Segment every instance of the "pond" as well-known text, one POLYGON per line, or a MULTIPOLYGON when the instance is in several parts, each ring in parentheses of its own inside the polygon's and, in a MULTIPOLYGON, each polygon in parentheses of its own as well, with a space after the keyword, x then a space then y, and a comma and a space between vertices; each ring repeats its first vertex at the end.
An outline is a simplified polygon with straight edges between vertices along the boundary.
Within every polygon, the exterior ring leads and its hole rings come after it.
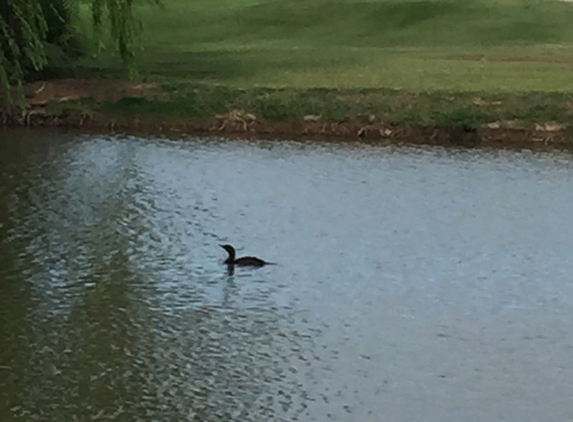
POLYGON ((182 140, 19 131, 0 134, 0 414, 5 421, 382 421, 572 420, 573 316, 573 159, 569 154, 429 148, 341 143, 249 141, 210 138, 182 140), (236 246, 239 255, 255 255, 278 265, 226 272, 222 242, 236 246))

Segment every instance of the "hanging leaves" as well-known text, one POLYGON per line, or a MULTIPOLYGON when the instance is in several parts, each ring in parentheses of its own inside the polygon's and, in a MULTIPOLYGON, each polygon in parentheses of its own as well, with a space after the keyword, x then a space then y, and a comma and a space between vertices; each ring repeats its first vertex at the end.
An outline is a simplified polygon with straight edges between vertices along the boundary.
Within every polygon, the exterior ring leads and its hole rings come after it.
MULTIPOLYGON (((130 78, 137 77, 137 70, 135 66, 134 57, 135 44, 141 34, 142 28, 141 22, 134 16, 134 0, 91 0, 92 16, 92 21, 97 41, 101 40, 101 34, 104 27, 105 17, 109 21, 112 39, 117 43, 117 49, 124 64, 128 70, 130 78)), ((161 0, 147 0, 147 2, 160 6, 161 0)), ((99 42, 99 49, 103 45, 99 42)))
MULTIPOLYGON (((26 69, 41 70, 47 63, 45 47, 48 35, 60 31, 62 25, 71 25, 66 19, 53 19, 53 15, 58 17, 58 10, 65 10, 71 14, 78 12, 80 0, 0 0, 0 106, 7 108, 17 107, 22 104, 22 88, 26 69), (51 15, 51 19, 46 19, 46 10, 51 15)), ((142 29, 141 24, 134 14, 135 0, 87 0, 91 5, 92 26, 101 50, 102 31, 108 22, 111 35, 124 64, 128 70, 131 78, 137 75, 134 59, 135 44, 142 29)), ((161 0, 146 0, 159 6, 161 0)))
POLYGON ((43 44, 47 30, 47 26, 38 0, 0 0, 0 83, 5 103, 12 106, 16 104, 21 97, 21 89, 23 81, 25 67, 30 66, 37 70, 42 68, 47 63, 43 44))

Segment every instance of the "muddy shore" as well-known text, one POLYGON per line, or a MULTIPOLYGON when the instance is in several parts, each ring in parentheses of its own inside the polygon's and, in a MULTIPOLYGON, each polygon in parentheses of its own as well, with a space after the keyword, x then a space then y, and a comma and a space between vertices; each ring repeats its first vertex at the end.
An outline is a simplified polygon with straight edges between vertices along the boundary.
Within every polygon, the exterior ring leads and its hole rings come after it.
POLYGON ((197 135, 235 136, 250 138, 285 139, 317 139, 337 141, 363 140, 388 145, 395 143, 406 143, 426 145, 452 145, 468 147, 524 148, 545 150, 554 148, 565 149, 573 149, 572 135, 563 130, 554 130, 480 127, 476 128, 461 127, 405 125, 380 121, 367 122, 367 119, 353 118, 338 122, 307 121, 293 122, 266 121, 261 119, 241 120, 226 116, 220 116, 197 119, 159 119, 142 116, 129 117, 123 116, 113 117, 99 113, 87 114, 77 112, 64 115, 37 114, 28 116, 25 123, 5 120, 5 127, 33 127, 73 129, 88 132, 98 132, 179 136, 183 137, 197 135))

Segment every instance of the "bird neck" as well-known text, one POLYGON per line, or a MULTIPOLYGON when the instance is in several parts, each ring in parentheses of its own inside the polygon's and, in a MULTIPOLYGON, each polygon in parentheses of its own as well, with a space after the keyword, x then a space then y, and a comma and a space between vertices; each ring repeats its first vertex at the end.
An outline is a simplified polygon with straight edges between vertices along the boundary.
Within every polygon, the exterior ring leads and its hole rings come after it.
POLYGON ((235 260, 235 251, 231 251, 227 250, 227 251, 229 255, 227 259, 224 262, 228 264, 232 264, 235 260))

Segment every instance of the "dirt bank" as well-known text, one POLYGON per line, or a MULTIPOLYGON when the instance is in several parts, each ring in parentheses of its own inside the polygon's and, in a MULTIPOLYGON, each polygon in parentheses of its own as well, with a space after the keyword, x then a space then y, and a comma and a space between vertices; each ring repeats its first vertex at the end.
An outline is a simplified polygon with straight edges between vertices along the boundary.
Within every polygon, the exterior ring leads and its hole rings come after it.
POLYGON ((127 98, 141 98, 166 104, 170 101, 169 97, 158 85, 115 80, 66 80, 36 82, 26 87, 28 110, 17 116, 2 115, 2 122, 6 126, 56 127, 100 132, 162 134, 174 136, 205 135, 300 139, 361 140, 385 144, 406 142, 410 143, 434 145, 456 145, 472 147, 528 148, 532 149, 571 148, 573 144, 572 134, 556 121, 522 127, 511 121, 493 122, 477 125, 461 123, 451 124, 418 124, 385 119, 373 114, 356 115, 334 119, 318 115, 309 114, 297 119, 272 120, 243 109, 232 109, 224 113, 198 117, 184 117, 155 113, 153 109, 134 113, 113 113, 98 110, 101 103, 117 101, 127 98))

